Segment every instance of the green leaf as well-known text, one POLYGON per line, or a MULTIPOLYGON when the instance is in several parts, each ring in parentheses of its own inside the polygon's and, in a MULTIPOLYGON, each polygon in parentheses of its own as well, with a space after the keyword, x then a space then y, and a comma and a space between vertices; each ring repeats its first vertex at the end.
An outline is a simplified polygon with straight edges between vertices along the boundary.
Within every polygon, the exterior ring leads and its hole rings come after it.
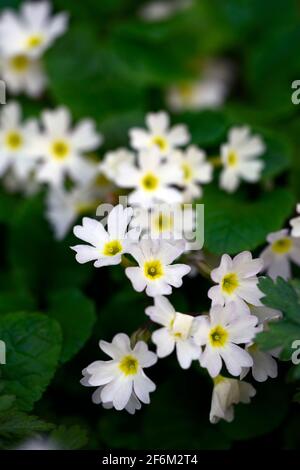
POLYGON ((253 202, 243 201, 239 195, 229 195, 211 185, 205 189, 204 197, 200 202, 205 204, 205 248, 216 254, 234 254, 246 250, 253 250, 265 242, 266 237, 269 233, 280 229, 293 209, 294 205, 294 199, 289 191, 282 189, 278 189, 274 190, 270 193, 263 194, 261 198, 253 202))
POLYGON ((21 311, 33 311, 36 307, 36 302, 34 298, 28 291, 24 290, 13 290, 15 291, 0 292, 0 314, 7 313, 11 313, 21 311))
POLYGON ((23 440, 40 432, 45 432, 51 430, 54 426, 45 422, 34 416, 31 416, 19 411, 13 410, 6 412, 0 412, 0 448, 15 447, 18 443, 18 441, 23 440))
POLYGON ((79 290, 70 288, 53 293, 50 298, 49 315, 57 320, 61 327, 63 338, 63 343, 61 355, 61 361, 66 362, 72 358, 82 347, 91 335, 92 329, 96 319, 95 310, 93 302, 83 295, 79 290))
POLYGON ((6 343, 6 364, 1 367, 3 388, 4 393, 8 394, 12 394, 16 396, 16 403, 19 408, 26 411, 30 411, 36 401, 40 399, 44 391, 50 382, 56 370, 61 349, 61 331, 57 322, 42 314, 34 313, 13 313, 0 316, 0 339, 6 343))
POLYGON ((71 450, 81 449, 83 447, 87 444, 88 439, 87 430, 78 425, 73 425, 68 427, 61 425, 52 431, 50 435, 50 439, 56 443, 60 449, 71 450))
POLYGON ((204 111, 183 113, 176 117, 176 121, 179 123, 186 123, 191 134, 191 140, 195 145, 204 146, 209 146, 218 144, 226 138, 226 133, 229 127, 229 123, 225 115, 218 111, 206 110, 204 111))
POLYGON ((1 396, 0 397, 0 413, 1 413, 10 409, 15 402, 15 398, 16 399, 14 395, 3 395, 1 396))
POLYGON ((279 321, 269 323, 268 330, 261 333, 256 337, 257 342, 262 349, 269 350, 274 348, 281 347, 282 351, 280 355, 281 359, 290 361, 292 354, 295 350, 292 346, 294 341, 300 340, 300 301, 294 288, 280 277, 274 282, 266 277, 260 279, 259 288, 266 295, 261 301, 267 306, 282 311, 283 315, 283 319, 279 321))
POLYGON ((288 410, 288 398, 285 386, 273 381, 269 381, 263 384, 256 383, 257 395, 251 400, 251 404, 246 405, 242 404, 235 406, 235 417, 232 423, 220 422, 219 427, 229 438, 236 440, 245 440, 261 436, 271 432, 280 426, 287 414, 288 410))

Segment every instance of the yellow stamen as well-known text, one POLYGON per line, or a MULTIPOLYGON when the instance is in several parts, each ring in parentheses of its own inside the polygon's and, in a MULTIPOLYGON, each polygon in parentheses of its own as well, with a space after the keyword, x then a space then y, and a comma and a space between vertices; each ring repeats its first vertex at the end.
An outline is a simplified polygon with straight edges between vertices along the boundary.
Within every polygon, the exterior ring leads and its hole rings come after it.
POLYGON ((293 241, 289 238, 283 238, 276 241, 272 244, 272 251, 277 254, 282 255, 287 253, 291 251, 293 245, 293 241))
POLYGON ((137 374, 139 366, 138 360, 133 356, 131 355, 127 355, 120 361, 119 366, 120 370, 127 376, 129 375, 133 375, 137 374))
POLYGON ((20 149, 21 146, 22 148, 23 142, 23 138, 21 134, 15 131, 12 131, 7 134, 5 140, 7 148, 8 147, 12 150, 14 151, 20 149))
POLYGON ((15 55, 17 56, 12 57, 9 62, 12 69, 16 72, 20 73, 24 72, 28 69, 29 63, 29 59, 24 55, 15 55))
POLYGON ((167 150, 168 146, 168 143, 166 139, 162 136, 154 136, 152 139, 152 143, 158 147, 159 147, 160 150, 163 151, 167 150))
POLYGON ((70 151, 70 149, 68 143, 62 140, 58 140, 53 142, 51 147, 51 151, 54 157, 54 158, 59 160, 61 159, 65 159, 68 155, 70 151))
POLYGON ((26 45, 28 49, 33 49, 41 45, 43 41, 43 37, 41 35, 37 34, 36 34, 28 37, 26 41, 26 45))
POLYGON ((115 240, 108 242, 104 245, 103 254, 106 256, 114 256, 117 254, 121 253, 123 248, 119 240, 115 240))
POLYGON ((229 152, 227 158, 227 163, 229 167, 233 167, 237 165, 238 161, 238 156, 236 152, 232 150, 230 151, 229 152))
POLYGON ((220 347, 224 347, 227 342, 228 338, 228 332, 220 325, 218 325, 213 328, 210 331, 209 335, 209 339, 211 346, 216 348, 220 347))
POLYGON ((164 214, 160 213, 157 217, 154 222, 155 229, 159 232, 169 231, 173 228, 174 222, 174 221, 171 215, 168 216, 164 214))
POLYGON ((192 169, 190 165, 186 163, 183 163, 181 166, 181 167, 183 171, 183 176, 184 182, 188 182, 192 179, 193 173, 192 169))
POLYGON ((146 173, 148 174, 144 175, 141 181, 141 184, 143 188, 147 191, 153 191, 157 189, 159 182, 159 180, 156 175, 155 175, 151 173, 146 173))
POLYGON ((147 278, 151 280, 155 280, 158 279, 164 275, 164 272, 162 264, 160 260, 153 260, 149 261, 146 261, 144 265, 144 273, 147 278))
POLYGON ((234 273, 227 273, 223 278, 221 282, 221 287, 223 291, 224 292, 229 295, 232 295, 238 287, 239 285, 238 276, 234 273))

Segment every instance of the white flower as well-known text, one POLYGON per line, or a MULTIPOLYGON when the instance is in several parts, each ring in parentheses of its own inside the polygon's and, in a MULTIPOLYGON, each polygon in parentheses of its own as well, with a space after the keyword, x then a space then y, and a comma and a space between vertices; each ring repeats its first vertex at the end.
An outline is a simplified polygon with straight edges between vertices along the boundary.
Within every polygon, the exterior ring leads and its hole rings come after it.
POLYGON ((132 243, 136 242, 139 235, 138 231, 133 229, 127 232, 127 227, 132 215, 132 208, 124 208, 119 204, 112 209, 107 218, 107 232, 101 222, 87 217, 83 218, 82 226, 80 225, 74 227, 74 234, 80 239, 91 245, 78 245, 71 247, 76 253, 76 260, 80 263, 84 263, 95 260, 94 267, 100 267, 110 265, 115 265, 121 263, 121 255, 128 252, 131 248, 132 243))
POLYGON ((195 213, 192 207, 183 207, 179 204, 158 204, 149 210, 137 206, 134 210, 134 216, 131 222, 131 227, 135 227, 139 229, 151 239, 180 240, 190 237, 195 227, 195 213))
POLYGON ((184 369, 189 368, 192 362, 192 360, 199 359, 201 352, 200 347, 195 344, 192 334, 193 334, 194 318, 193 316, 176 312, 174 308, 167 298, 162 296, 158 296, 154 298, 154 306, 148 307, 145 311, 152 321, 164 326, 152 333, 152 340, 157 347, 157 354, 160 359, 169 355, 176 349, 176 353, 179 364, 184 369))
POLYGON ((240 403, 249 404, 250 400, 257 392, 251 384, 235 379, 227 378, 219 375, 214 380, 214 390, 213 388, 210 416, 210 422, 214 424, 218 422, 220 419, 224 419, 225 421, 230 422, 234 419, 234 409, 233 405, 240 403))
MULTIPOLYGON (((92 395, 92 402, 95 404, 102 404, 103 408, 108 409, 112 409, 114 405, 113 406, 113 402, 107 402, 103 403, 101 396, 102 390, 104 389, 104 385, 97 388, 92 395)), ((135 414, 135 411, 141 409, 141 404, 133 391, 129 399, 129 400, 124 409, 130 414, 135 414)), ((89 384, 89 380, 92 375, 87 372, 87 368, 82 371, 83 377, 80 382, 83 385, 87 387, 93 387, 89 384)))
POLYGON ((245 251, 232 258, 226 254, 222 256, 220 266, 211 272, 211 278, 218 285, 211 288, 208 293, 209 298, 212 299, 212 305, 226 305, 229 303, 234 302, 238 308, 238 313, 249 313, 249 308, 247 303, 257 306, 261 305, 260 299, 264 296, 258 287, 258 279, 256 275, 263 268, 263 261, 260 259, 252 259, 252 253, 245 251))
POLYGON ((210 163, 206 161, 206 156, 204 151, 193 145, 189 146, 185 152, 179 151, 170 156, 169 161, 172 162, 173 158, 177 160, 179 165, 182 170, 182 175, 183 177, 180 186, 184 187, 184 201, 189 202, 202 195, 202 189, 200 184, 205 184, 212 181, 213 166, 210 163))
MULTIPOLYGON (((120 333, 113 338, 112 344, 101 340, 98 346, 113 359, 106 361, 96 361, 89 365, 83 372, 85 378, 84 385, 95 386, 104 386, 100 391, 100 399, 103 404, 112 404, 117 410, 121 410, 128 406, 129 401, 135 397, 142 402, 148 404, 150 401, 149 393, 155 390, 155 385, 145 374, 143 369, 154 365, 157 361, 157 357, 153 352, 149 351, 145 342, 139 341, 132 349, 128 335, 120 333)), ((93 399, 99 402, 98 395, 93 399)), ((138 408, 138 404, 135 408, 138 408)))
MULTIPOLYGON (((294 237, 300 237, 300 216, 292 219, 291 218, 290 225, 292 226, 292 230, 291 235, 294 237)), ((297 212, 300 213, 300 204, 298 204, 297 207, 297 212)))
POLYGON ((243 367, 252 367, 253 361, 250 354, 236 344, 248 343, 252 340, 256 333, 257 317, 250 315, 238 315, 234 304, 229 304, 224 307, 218 306, 212 307, 209 316, 201 316, 197 317, 197 322, 198 326, 194 336, 195 342, 201 346, 206 346, 200 358, 200 362, 201 366, 207 368, 209 373, 212 377, 216 377, 220 372, 222 368, 222 358, 231 376, 236 376, 240 375, 243 367))
POLYGON ((38 134, 38 125, 36 121, 32 119, 22 123, 21 120, 21 108, 17 103, 11 102, 3 107, 0 118, 0 151, 1 155, 0 162, 0 175, 3 175, 8 168, 11 167, 17 179, 25 180, 36 165, 36 159, 32 154, 33 144, 37 138, 38 134))
POLYGON ((12 10, 5 10, 2 14, 0 20, 0 50, 5 57, 9 56, 24 55, 36 58, 40 56, 54 41, 58 37, 66 31, 68 16, 66 13, 60 13, 51 18, 51 6, 49 2, 45 1, 37 2, 33 1, 22 4, 19 15, 12 10))
POLYGON ((134 164, 134 154, 126 149, 125 148, 121 148, 114 151, 107 152, 104 157, 103 161, 99 164, 99 168, 100 172, 104 174, 106 178, 112 181, 115 181, 119 173, 121 166, 125 164, 130 166, 134 164))
POLYGON ((166 202, 172 204, 182 202, 182 193, 170 185, 179 184, 182 179, 182 172, 177 162, 167 163, 161 163, 160 156, 155 148, 151 150, 141 152, 138 157, 138 167, 130 164, 125 164, 120 167, 116 180, 117 185, 126 188, 134 188, 128 198, 129 204, 142 206, 147 208, 152 206, 157 202, 166 202))
POLYGON ((241 179, 251 183, 257 182, 260 178, 265 163, 257 158, 265 151, 265 146, 262 140, 259 136, 251 136, 249 127, 241 127, 239 128, 232 128, 229 133, 227 143, 221 146, 221 159, 224 167, 221 173, 220 180, 220 187, 229 192, 233 192, 238 188, 241 179))
POLYGON ((268 235, 267 240, 269 243, 268 247, 264 249, 260 256, 264 264, 264 269, 271 278, 275 280, 279 276, 286 280, 291 278, 291 261, 300 266, 300 241, 296 238, 290 237, 288 229, 284 229, 277 232, 272 233, 268 235))
POLYGON ((126 268, 125 272, 127 276, 131 281, 133 286, 136 291, 141 292, 146 288, 147 295, 154 297, 158 295, 169 295, 172 291, 172 286, 177 288, 182 285, 182 277, 188 273, 191 268, 184 264, 179 264, 171 265, 171 263, 183 253, 185 242, 178 241, 171 244, 166 241, 158 240, 141 240, 138 245, 132 245, 130 249, 131 254, 140 265, 137 267, 130 267, 126 268))
POLYGON ((278 310, 273 309, 265 306, 260 306, 256 307, 251 305, 250 307, 250 311, 252 315, 255 315, 258 319, 258 324, 261 325, 267 324, 270 321, 279 319, 282 317, 282 313, 278 310))
POLYGON ((56 239, 60 240, 64 238, 79 215, 95 210, 99 202, 99 200, 93 188, 89 185, 87 186, 82 186, 76 187, 69 191, 63 188, 51 188, 48 193, 46 202, 47 206, 46 215, 53 228, 56 239))
POLYGON ((139 12, 139 16, 146 21, 150 22, 154 22, 164 20, 169 18, 179 11, 184 9, 188 7, 192 4, 191 0, 172 0, 172 2, 160 1, 151 1, 147 3, 141 8, 139 12))
POLYGON ((130 130, 130 135, 131 145, 134 149, 141 150, 145 150, 153 147, 157 148, 161 156, 166 156, 176 148, 187 144, 190 140, 190 136, 186 126, 184 125, 176 125, 172 128, 170 128, 169 115, 164 112, 159 112, 157 113, 149 113, 146 117, 146 123, 149 130, 146 130, 138 128, 134 128, 130 130))
MULTIPOLYGON (((260 350, 257 345, 252 343, 252 344, 246 346, 246 349, 251 356, 253 360, 253 364, 251 369, 253 377, 256 381, 261 382, 267 381, 268 377, 272 378, 276 378, 278 374, 278 368, 277 363, 273 356, 277 357, 277 351, 271 351, 265 352, 260 350)), ((248 373, 250 369, 245 367, 242 372, 240 377, 241 381, 248 373)))
POLYGON ((33 59, 25 55, 17 55, 10 57, 0 58, 0 73, 9 91, 13 94, 18 94, 24 91, 29 97, 39 97, 46 87, 47 80, 42 63, 39 59, 33 59))
POLYGON ((188 82, 184 82, 173 86, 168 90, 166 98, 169 106, 173 111, 192 110, 199 110, 205 108, 217 108, 223 104, 227 95, 232 75, 230 64, 219 60, 217 61, 209 62, 203 66, 204 68, 198 80, 188 82))
POLYGON ((46 111, 42 113, 42 120, 44 129, 35 147, 35 152, 37 156, 41 157, 42 161, 41 165, 37 172, 37 177, 40 182, 47 182, 51 185, 58 186, 62 184, 64 180, 64 176, 68 175, 77 182, 87 183, 95 173, 95 168, 93 164, 83 157, 83 153, 96 149, 102 141, 101 136, 96 132, 94 122, 89 119, 85 119, 79 122, 75 128, 71 130, 71 117, 67 108, 58 108, 57 110, 51 111, 46 111))

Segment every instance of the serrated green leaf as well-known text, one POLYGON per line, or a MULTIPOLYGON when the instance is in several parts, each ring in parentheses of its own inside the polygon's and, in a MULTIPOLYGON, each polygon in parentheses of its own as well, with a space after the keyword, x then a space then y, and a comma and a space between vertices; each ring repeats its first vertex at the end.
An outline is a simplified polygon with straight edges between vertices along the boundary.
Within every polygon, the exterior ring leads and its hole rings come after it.
POLYGON ((63 341, 61 356, 61 361, 66 362, 69 360, 80 350, 91 334, 93 326, 96 320, 95 309, 92 301, 85 296, 78 290, 74 288, 75 289, 66 289, 53 293, 50 298, 49 315, 57 320, 62 329, 63 341))
POLYGON ((0 338, 6 343, 6 364, 1 366, 3 389, 3 393, 16 395, 16 403, 20 410, 30 411, 36 401, 40 399, 45 389, 50 382, 55 372, 60 354, 61 348, 61 330, 57 322, 43 314, 35 313, 13 313, 0 316, 0 338))
POLYGON ((262 277, 259 281, 259 288, 266 296, 261 300, 266 306, 282 311, 284 314, 285 318, 300 325, 300 301, 294 288, 286 281, 280 277, 275 281, 267 277, 262 277))
POLYGON ((87 430, 78 425, 73 425, 68 427, 63 425, 61 425, 51 432, 50 436, 51 440, 57 444, 60 449, 71 450, 81 449, 83 447, 87 444, 88 439, 87 430))

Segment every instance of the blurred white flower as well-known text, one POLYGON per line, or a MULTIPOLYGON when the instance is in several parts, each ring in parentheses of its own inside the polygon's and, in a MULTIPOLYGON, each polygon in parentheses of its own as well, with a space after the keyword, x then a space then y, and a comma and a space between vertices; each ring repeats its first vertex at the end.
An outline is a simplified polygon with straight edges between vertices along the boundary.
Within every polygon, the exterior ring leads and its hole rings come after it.
POLYGON ((154 322, 164 326, 152 333, 152 340, 157 347, 157 354, 160 359, 171 354, 176 348, 176 353, 179 364, 184 369, 189 368, 193 360, 200 358, 201 350, 199 346, 195 344, 193 337, 194 316, 193 316, 176 312, 174 308, 167 298, 162 296, 158 296, 154 298, 154 306, 147 307, 145 312, 150 318, 154 322))
POLYGON ((252 259, 252 254, 246 251, 239 254, 232 259, 229 255, 225 254, 222 257, 220 266, 211 272, 211 279, 219 285, 211 287, 208 293, 208 297, 212 300, 212 305, 226 305, 232 302, 236 304, 239 313, 250 313, 248 303, 255 306, 261 306, 260 299, 264 296, 258 287, 258 279, 256 275, 260 272, 263 266, 263 261, 260 259, 252 259))
POLYGON ((62 187, 56 188, 50 188, 50 189, 47 195, 46 203, 47 207, 46 212, 46 216, 53 228, 56 239, 61 240, 67 235, 71 227, 78 217, 80 215, 96 210, 99 200, 94 188, 89 185, 87 186, 83 186, 75 187, 68 191, 62 187))
POLYGON ((201 184, 206 184, 212 181, 213 173, 213 167, 206 159, 205 152, 196 146, 191 145, 184 151, 177 151, 169 157, 169 162, 178 160, 178 164, 182 170, 182 180, 180 186, 184 187, 183 199, 184 197, 184 202, 190 202, 194 199, 202 196, 202 191, 201 184))
POLYGON ((286 280, 290 279, 292 274, 291 271, 291 262, 293 262, 300 267, 300 239, 294 238, 289 235, 289 232, 286 228, 277 232, 272 233, 268 235, 267 240, 269 242, 269 246, 263 250, 260 256, 264 264, 264 270, 266 270, 268 275, 274 280, 278 277, 281 277, 286 280))
POLYGON ((52 451, 59 450, 60 446, 55 442, 52 439, 43 437, 38 435, 38 436, 33 437, 26 440, 21 443, 15 450, 27 451, 52 451))
POLYGON ((114 151, 107 152, 104 157, 104 158, 99 165, 100 172, 104 174, 106 178, 114 182, 115 182, 119 173, 121 166, 125 164, 130 165, 134 165, 135 158, 134 153, 124 148, 121 148, 114 151))
POLYGON ((41 158, 41 164, 37 172, 37 177, 40 182, 46 182, 53 186, 58 186, 63 184, 65 176, 70 176, 75 182, 82 183, 87 183, 95 174, 95 166, 83 156, 84 153, 94 150, 100 145, 102 138, 96 131, 94 121, 87 119, 82 120, 76 125, 74 129, 71 129, 71 117, 68 109, 62 107, 52 111, 46 111, 42 113, 42 121, 44 128, 35 146, 35 154, 41 158))
POLYGON ((162 157, 166 156, 176 148, 188 144, 190 137, 187 127, 182 124, 170 128, 170 122, 168 114, 162 111, 155 113, 150 113, 146 115, 146 122, 148 129, 134 128, 129 131, 131 145, 134 149, 141 150, 145 150, 154 147, 158 149, 159 153, 162 157))
POLYGON ((134 215, 131 221, 131 227, 135 227, 141 230, 144 235, 144 238, 171 240, 180 240, 189 239, 195 228, 195 213, 192 207, 183 207, 179 204, 158 204, 149 210, 141 207, 136 207, 134 210, 134 215))
POLYGON ((214 380, 214 386, 212 396, 210 415, 210 422, 214 424, 223 419, 228 422, 231 422, 234 418, 234 409, 233 405, 240 403, 248 404, 252 400, 250 400, 257 392, 251 384, 235 379, 227 378, 219 375, 214 380))
POLYGON ((182 172, 176 161, 169 163, 162 163, 158 152, 155 148, 140 153, 138 157, 138 167, 132 164, 123 164, 120 168, 116 180, 118 186, 126 188, 135 188, 130 194, 128 198, 129 204, 142 206, 146 208, 152 206, 158 202, 166 202, 172 204, 182 202, 182 193, 170 185, 179 184, 182 179, 182 172))
POLYGON ((89 365, 83 372, 84 378, 83 385, 94 386, 105 386, 100 390, 98 390, 94 398, 99 404, 99 398, 104 405, 112 406, 118 410, 121 410, 127 407, 127 410, 134 408, 138 409, 140 405, 131 403, 136 398, 142 402, 148 404, 150 400, 149 394, 155 390, 155 385, 145 374, 143 369, 154 365, 157 361, 157 357, 153 352, 149 351, 147 344, 142 341, 137 342, 132 349, 128 335, 120 333, 115 336, 111 343, 100 341, 99 345, 102 350, 113 359, 105 361, 96 361, 89 365))
POLYGON ((132 283, 135 290, 141 292, 146 288, 147 295, 154 297, 158 295, 169 295, 172 291, 172 286, 177 288, 182 285, 182 277, 190 271, 191 267, 184 264, 177 264, 171 265, 171 263, 183 253, 185 246, 184 241, 178 241, 171 244, 169 242, 160 240, 146 240, 142 239, 137 245, 132 245, 130 249, 130 253, 138 263, 139 267, 130 267, 126 268, 125 273, 132 283))
POLYGON ((264 162, 258 158, 265 150, 265 145, 260 136, 251 136, 249 127, 234 127, 229 131, 228 142, 221 146, 221 160, 223 165, 223 169, 220 176, 220 187, 229 192, 234 192, 238 187, 242 179, 250 183, 256 182, 260 179, 261 173, 264 167, 264 162))
MULTIPOLYGON (((253 364, 251 368, 253 378, 257 381, 262 382, 267 381, 268 377, 272 378, 276 378, 278 374, 278 368, 277 363, 274 357, 277 357, 277 351, 261 351, 256 344, 251 343, 251 344, 246 346, 246 349, 251 356, 253 360, 253 364)), ((242 380, 249 372, 250 368, 243 368, 240 378, 242 380)))
POLYGON ((253 361, 249 353, 237 345, 242 343, 245 344, 250 342, 256 334, 257 317, 250 315, 238 315, 236 307, 233 303, 224 307, 218 306, 212 307, 209 316, 203 315, 196 318, 197 322, 197 328, 194 337, 196 343, 200 346, 205 347, 200 359, 201 366, 206 368, 212 377, 216 377, 220 372, 222 368, 222 358, 231 376, 236 376, 240 375, 243 367, 252 367, 253 361))
POLYGON ((64 12, 51 17, 51 4, 46 1, 30 1, 22 4, 18 14, 13 10, 4 10, 0 18, 0 51, 4 57, 9 57, 19 55, 29 56, 35 58, 39 57, 49 48, 56 38, 62 35, 67 30, 68 15, 64 12))
MULTIPOLYGON (((300 216, 292 219, 291 218, 290 225, 292 226, 292 230, 291 235, 294 237, 300 237, 300 216)), ((297 211, 300 215, 300 204, 298 204, 297 207, 297 211)))
POLYGON ((17 180, 25 180, 36 165, 36 159, 33 155, 33 146, 39 134, 37 121, 33 119, 28 120, 22 123, 21 108, 16 102, 12 102, 5 105, 2 109, 0 117, 0 150, 1 154, 0 165, 0 175, 3 175, 9 167, 10 167, 17 180))
POLYGON ((265 306, 255 306, 249 305, 251 314, 256 316, 258 319, 258 325, 262 325, 266 324, 270 321, 276 320, 281 318, 282 317, 282 313, 278 310, 273 309, 265 306))
POLYGON ((139 11, 139 16, 146 21, 153 22, 165 20, 171 17, 179 11, 183 10, 193 4, 192 0, 172 0, 172 2, 166 1, 161 1, 151 1, 143 6, 139 11))
POLYGON ((166 97, 168 105, 172 111, 193 110, 200 110, 206 108, 214 109, 219 107, 223 104, 228 93, 232 76, 232 68, 229 63, 221 60, 213 60, 204 65, 203 70, 198 80, 176 84, 167 91, 166 97))
POLYGON ((22 92, 33 98, 40 96, 47 84, 47 78, 42 64, 39 59, 33 59, 25 55, 16 55, 14 56, 5 58, 5 57, 0 58, 0 74, 8 89, 13 94, 18 94, 22 92))
POLYGON ((94 266, 97 267, 120 264, 122 253, 128 253, 131 249, 131 245, 136 242, 139 236, 138 230, 134 229, 127 231, 128 224, 132 216, 132 208, 124 208, 119 204, 112 209, 107 218, 107 231, 101 222, 87 217, 83 217, 82 225, 75 226, 73 231, 76 237, 90 244, 88 245, 78 245, 71 247, 76 253, 76 260, 80 263, 84 263, 95 260, 94 266))

